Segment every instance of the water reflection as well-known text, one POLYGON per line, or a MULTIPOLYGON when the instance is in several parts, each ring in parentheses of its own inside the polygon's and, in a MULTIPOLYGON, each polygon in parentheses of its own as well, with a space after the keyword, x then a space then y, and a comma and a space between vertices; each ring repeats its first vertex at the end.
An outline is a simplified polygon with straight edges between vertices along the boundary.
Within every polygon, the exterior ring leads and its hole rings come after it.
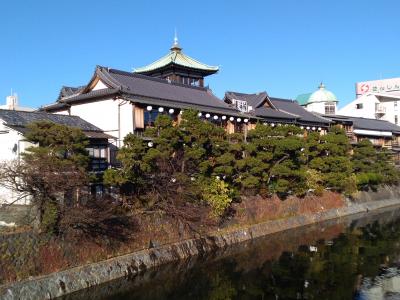
POLYGON ((196 257, 186 261, 165 266, 159 269, 146 272, 133 278, 126 278, 65 297, 65 299, 203 299, 360 299, 396 299, 400 294, 400 273, 396 267, 400 262, 400 210, 365 216, 352 217, 289 231, 235 246, 204 257, 196 257))
POLYGON ((390 268, 384 269, 382 274, 373 278, 365 278, 362 283, 361 287, 358 294, 358 299, 369 299, 373 300, 378 299, 400 299, 400 272, 398 268, 392 267, 390 268))

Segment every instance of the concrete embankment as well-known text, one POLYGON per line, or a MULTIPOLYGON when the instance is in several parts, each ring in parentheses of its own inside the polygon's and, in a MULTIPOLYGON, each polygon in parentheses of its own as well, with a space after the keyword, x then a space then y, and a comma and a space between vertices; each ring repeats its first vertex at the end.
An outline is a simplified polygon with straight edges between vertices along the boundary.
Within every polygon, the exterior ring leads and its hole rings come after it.
MULTIPOLYGON (((70 269, 64 271, 30 279, 0 287, 0 299, 50 299, 68 294, 76 291, 94 286, 113 280, 127 276, 134 276, 142 271, 160 266, 167 263, 185 259, 210 252, 259 237, 319 222, 343 217, 360 213, 366 213, 393 206, 400 206, 400 198, 366 202, 361 200, 346 207, 325 211, 318 214, 297 216, 282 220, 276 220, 258 224, 224 233, 211 235, 203 238, 187 240, 176 243, 136 252, 104 261, 70 269)), ((397 196, 393 193, 392 197, 397 196)))

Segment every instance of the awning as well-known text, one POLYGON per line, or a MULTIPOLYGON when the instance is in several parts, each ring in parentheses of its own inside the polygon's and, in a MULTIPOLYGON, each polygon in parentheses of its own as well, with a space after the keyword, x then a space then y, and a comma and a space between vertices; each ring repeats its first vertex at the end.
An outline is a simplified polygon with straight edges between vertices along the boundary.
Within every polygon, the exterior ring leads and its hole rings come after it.
POLYGON ((390 137, 392 137, 392 132, 384 131, 365 130, 363 130, 365 129, 354 129, 354 131, 353 132, 358 135, 373 136, 390 137))

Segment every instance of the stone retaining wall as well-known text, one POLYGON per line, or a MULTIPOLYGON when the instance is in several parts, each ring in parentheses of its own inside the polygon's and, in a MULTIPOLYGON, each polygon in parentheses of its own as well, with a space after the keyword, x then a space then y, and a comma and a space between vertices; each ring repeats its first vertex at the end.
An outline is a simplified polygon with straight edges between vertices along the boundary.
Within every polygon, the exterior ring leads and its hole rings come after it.
POLYGON ((334 209, 314 215, 298 216, 283 220, 276 220, 263 223, 225 233, 215 235, 197 239, 193 239, 136 252, 104 261, 74 268, 60 272, 7 285, 0 286, 0 299, 50 299, 68 294, 76 291, 94 286, 113 280, 127 276, 134 276, 140 272, 149 269, 171 262, 187 259, 191 257, 200 255, 259 237, 278 232, 323 221, 360 213, 364 213, 386 207, 400 205, 400 199, 389 199, 378 201, 360 203, 338 209, 334 209))
POLYGON ((400 188, 399 186, 395 187, 391 186, 381 186, 376 189, 377 190, 360 191, 354 194, 353 197, 353 202, 359 203, 362 202, 379 201, 383 199, 385 200, 392 199, 400 199, 400 188))
POLYGON ((40 240, 38 236, 32 232, 28 231, 29 232, 24 232, 4 235, 0 235, 0 267, 3 267, 3 261, 16 266, 21 266, 27 262, 27 257, 33 256, 33 253, 37 253, 38 248, 41 242, 45 242, 40 240))
POLYGON ((29 224, 33 220, 34 212, 32 212, 32 207, 28 205, 0 205, 0 221, 10 224, 10 223, 14 223, 17 225, 24 225, 29 224))

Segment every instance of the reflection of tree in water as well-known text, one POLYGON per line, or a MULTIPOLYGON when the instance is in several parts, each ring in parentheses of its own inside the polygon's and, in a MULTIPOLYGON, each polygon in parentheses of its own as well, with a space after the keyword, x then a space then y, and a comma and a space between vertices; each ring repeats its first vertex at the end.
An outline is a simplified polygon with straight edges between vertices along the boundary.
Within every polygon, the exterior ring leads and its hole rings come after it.
POLYGON ((382 266, 390 263, 400 252, 400 221, 384 225, 375 222, 363 228, 350 229, 335 239, 333 245, 328 245, 322 240, 317 243, 318 252, 310 252, 308 247, 300 247, 297 252, 283 252, 278 260, 267 261, 262 265, 255 269, 239 272, 237 270, 238 261, 233 260, 220 262, 211 269, 204 270, 203 276, 207 278, 218 278, 218 281, 212 280, 204 287, 209 291, 208 296, 200 299, 341 299, 350 299, 354 296, 356 285, 359 280, 359 275, 371 277, 378 275, 382 266))
POLYGON ((355 285, 359 280, 358 275, 373 277, 380 273, 381 266, 391 262, 399 254, 400 228, 398 219, 394 224, 382 225, 376 222, 360 229, 348 230, 337 238, 332 246, 327 246, 321 241, 318 245, 318 253, 311 253, 302 248, 296 254, 283 253, 279 260, 272 263, 271 271, 267 280, 268 292, 279 295, 279 299, 298 299, 299 295, 303 299, 351 299, 354 294, 355 285))
MULTIPOLYGON (((381 218, 386 222, 385 226, 376 221, 363 227, 352 226, 346 229, 334 225, 318 230, 301 230, 281 234, 260 240, 246 246, 246 251, 241 250, 222 259, 204 261, 190 269, 183 269, 172 268, 161 277, 155 274, 154 278, 142 284, 132 287, 127 291, 102 298, 104 299, 211 299, 215 300, 230 299, 262 299, 266 300, 287 299, 352 299, 360 283, 362 276, 373 277, 381 273, 381 267, 393 264, 400 254, 400 219, 389 222, 386 218, 381 218), (309 244, 317 246, 318 252, 310 252, 309 244), (326 241, 333 239, 333 244, 326 241)), ((98 300, 103 297, 89 298, 98 300)))

